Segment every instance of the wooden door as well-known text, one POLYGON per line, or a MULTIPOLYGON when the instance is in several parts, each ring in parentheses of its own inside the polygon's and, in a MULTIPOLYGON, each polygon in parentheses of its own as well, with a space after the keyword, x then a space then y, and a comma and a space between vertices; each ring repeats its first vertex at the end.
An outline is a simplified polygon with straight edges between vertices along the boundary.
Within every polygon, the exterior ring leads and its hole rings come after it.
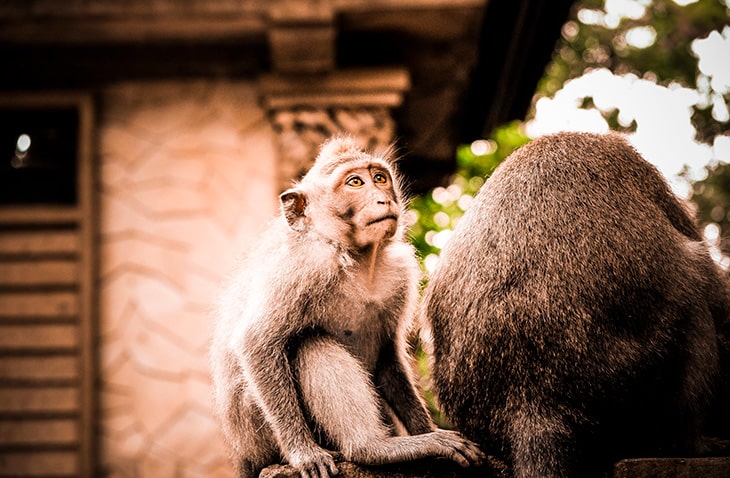
MULTIPOLYGON (((47 113, 63 112, 56 120, 61 125, 47 135, 76 135, 72 138, 54 138, 72 146, 70 163, 60 170, 37 176, 13 176, 20 160, 33 153, 32 144, 26 152, 20 138, 16 151, 0 150, 0 162, 15 161, 11 168, 0 169, 4 190, 0 206, 0 476, 24 476, 65 477, 94 475, 95 363, 94 353, 95 295, 95 216, 93 204, 92 131, 93 113, 92 102, 87 95, 64 94, 0 95, 0 113, 5 115, 0 127, 6 132, 47 113), (70 180, 67 191, 55 192, 56 182, 70 180), (75 129, 67 127, 75 121, 75 129)), ((44 160, 55 161, 57 152, 50 151, 44 160)))

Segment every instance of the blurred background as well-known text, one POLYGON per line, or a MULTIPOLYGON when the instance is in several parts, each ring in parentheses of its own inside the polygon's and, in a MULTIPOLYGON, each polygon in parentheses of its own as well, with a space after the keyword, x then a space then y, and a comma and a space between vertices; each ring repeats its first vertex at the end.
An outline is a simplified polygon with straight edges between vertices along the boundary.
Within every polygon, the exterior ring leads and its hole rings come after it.
POLYGON ((484 180, 511 151, 539 135, 559 130, 620 131, 667 177, 675 191, 695 207, 718 263, 727 269, 730 250, 730 114, 730 4, 725 0, 368 0, 160 0, 32 1, 11 0, 0 3, 0 290, 0 476, 230 477, 232 473, 212 413, 207 359, 212 303, 224 277, 278 208, 277 195, 309 166, 321 141, 335 132, 348 131, 370 148, 396 143, 412 197, 412 237, 428 272, 457 221, 484 180))

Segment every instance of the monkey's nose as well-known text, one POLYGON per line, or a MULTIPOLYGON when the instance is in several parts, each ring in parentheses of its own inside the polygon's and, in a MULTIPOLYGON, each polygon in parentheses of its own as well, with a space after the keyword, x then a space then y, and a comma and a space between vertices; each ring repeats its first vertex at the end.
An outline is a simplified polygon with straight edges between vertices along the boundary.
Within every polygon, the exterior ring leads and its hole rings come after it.
POLYGON ((373 199, 375 199, 375 203, 378 205, 385 205, 389 204, 390 200, 385 194, 379 191, 373 194, 373 199))

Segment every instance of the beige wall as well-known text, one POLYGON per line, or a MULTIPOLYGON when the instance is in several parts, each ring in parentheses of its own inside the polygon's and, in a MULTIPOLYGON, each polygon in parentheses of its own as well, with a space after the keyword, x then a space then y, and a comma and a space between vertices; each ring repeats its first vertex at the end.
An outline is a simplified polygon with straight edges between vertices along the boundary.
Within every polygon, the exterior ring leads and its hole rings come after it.
POLYGON ((215 81, 119 84, 104 91, 99 111, 100 203, 100 366, 101 384, 100 409, 101 463, 112 477, 229 477, 231 472, 212 412, 207 361, 207 350, 211 321, 208 309, 223 277, 262 226, 277 210, 274 138, 252 83, 215 81))

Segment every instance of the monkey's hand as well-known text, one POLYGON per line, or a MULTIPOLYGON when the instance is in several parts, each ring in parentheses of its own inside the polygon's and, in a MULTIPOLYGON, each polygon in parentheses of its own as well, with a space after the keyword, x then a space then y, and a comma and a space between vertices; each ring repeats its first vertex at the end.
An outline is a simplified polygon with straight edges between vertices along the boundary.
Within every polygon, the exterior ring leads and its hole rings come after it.
POLYGON ((332 455, 322 448, 315 445, 294 451, 289 453, 288 460, 289 464, 299 471, 301 478, 329 478, 339 473, 332 455))
POLYGON ((479 466, 485 460, 486 456, 477 445, 466 438, 458 432, 447 430, 438 429, 429 433, 433 438, 436 449, 436 455, 451 459, 463 467, 473 466, 471 465, 479 466))

